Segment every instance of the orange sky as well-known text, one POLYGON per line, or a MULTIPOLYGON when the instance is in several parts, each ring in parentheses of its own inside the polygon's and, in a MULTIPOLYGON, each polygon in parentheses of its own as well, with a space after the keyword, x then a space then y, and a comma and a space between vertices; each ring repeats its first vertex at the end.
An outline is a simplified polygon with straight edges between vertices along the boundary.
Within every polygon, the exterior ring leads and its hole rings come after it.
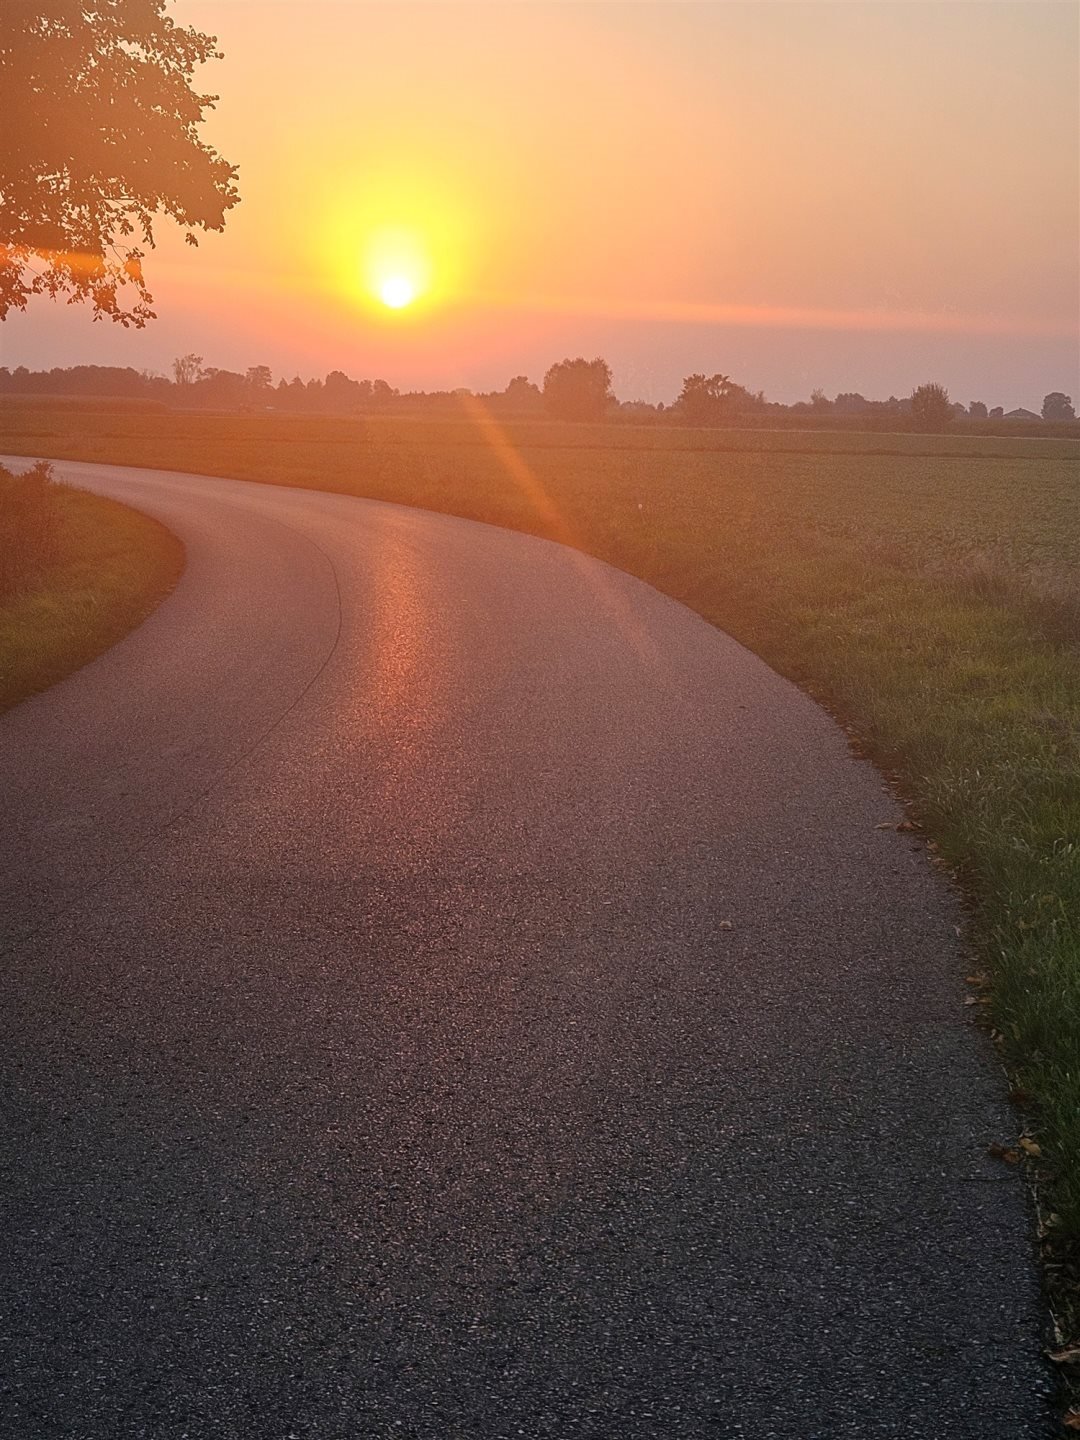
POLYGON ((338 368, 402 385, 492 387, 568 354, 606 355, 622 398, 671 399, 690 370, 722 370, 777 399, 804 398, 812 386, 901 395, 926 378, 942 379, 958 399, 1036 406, 1049 388, 1080 392, 1080 42, 1073 3, 890 0, 598 3, 367 3, 357 0, 177 0, 174 15, 218 35, 227 58, 203 72, 202 82, 223 97, 205 133, 239 167, 242 202, 222 235, 191 251, 166 235, 146 269, 161 319, 143 333, 127 332, 43 301, 0 331, 3 364, 117 363, 165 369, 173 355, 192 349, 226 369, 267 362, 278 375, 338 368), (417 236, 430 293, 415 307, 392 313, 364 295, 364 266, 371 235, 389 224, 417 236))

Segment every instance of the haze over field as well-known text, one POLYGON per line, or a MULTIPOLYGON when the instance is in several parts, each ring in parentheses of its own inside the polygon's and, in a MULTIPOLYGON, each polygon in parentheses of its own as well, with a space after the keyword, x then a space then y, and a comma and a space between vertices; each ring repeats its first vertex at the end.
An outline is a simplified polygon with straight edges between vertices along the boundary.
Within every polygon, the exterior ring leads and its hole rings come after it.
POLYGON ((205 137, 240 168, 241 206, 193 252, 164 227, 146 268, 159 319, 142 332, 93 321, 85 308, 39 303, 5 323, 0 364, 35 368, 86 362, 165 370, 174 356, 194 350, 224 369, 267 363, 276 374, 375 373, 403 388, 496 387, 522 371, 536 380, 562 354, 605 355, 621 398, 672 400, 688 372, 722 370, 779 401, 805 398, 813 386, 887 397, 933 376, 958 399, 1037 408, 1048 390, 1080 391, 1078 8, 1056 3, 562 3, 270 3, 266 0, 179 0, 176 19, 217 34, 226 58, 201 72, 199 86, 222 95, 205 137))

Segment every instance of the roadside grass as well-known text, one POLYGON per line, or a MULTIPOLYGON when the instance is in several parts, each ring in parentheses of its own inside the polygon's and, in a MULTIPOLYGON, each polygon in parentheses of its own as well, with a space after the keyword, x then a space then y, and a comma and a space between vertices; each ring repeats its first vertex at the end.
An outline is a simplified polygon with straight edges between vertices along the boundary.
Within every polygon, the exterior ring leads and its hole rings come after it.
POLYGON ((183 567, 183 546, 159 523, 123 505, 49 480, 46 469, 26 482, 0 468, 0 713, 61 679, 101 653, 135 627, 173 587, 183 567))
POLYGON ((13 597, 34 586, 39 575, 56 561, 58 551, 61 510, 61 493, 51 478, 51 469, 47 462, 40 461, 22 475, 15 475, 0 466, 0 534, 4 537, 0 550, 0 601, 13 597))
POLYGON ((1060 1328, 1071 1339, 1080 1334, 1080 451, 1076 441, 816 432, 714 431, 494 424, 482 415, 454 422, 208 416, 189 414, 66 416, 57 408, 0 406, 0 450, 182 470, 350 493, 452 513, 562 540, 641 577, 721 626, 825 704, 898 788, 939 863, 956 875, 968 899, 976 975, 966 1012, 991 1030, 1025 1107, 1016 1124, 1042 1152, 1035 1165, 1060 1328))

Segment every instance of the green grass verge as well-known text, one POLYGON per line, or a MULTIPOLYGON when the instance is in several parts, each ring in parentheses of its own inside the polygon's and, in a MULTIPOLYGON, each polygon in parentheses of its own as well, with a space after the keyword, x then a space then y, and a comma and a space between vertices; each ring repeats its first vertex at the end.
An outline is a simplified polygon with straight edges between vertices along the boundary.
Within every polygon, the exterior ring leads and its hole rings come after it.
POLYGON ((971 901, 971 935, 991 984, 975 989, 971 1014, 991 1027, 1020 1091, 1035 1096, 1038 1104, 1017 1117, 1042 1146, 1041 1176, 1052 1210, 1047 1229, 1065 1263, 1056 1292, 1065 1327, 1077 1327, 1080 1311, 1063 1281, 1080 1249, 1080 662, 1080 448, 1075 441, 815 432, 692 431, 527 424, 499 428, 485 421, 339 420, 178 414, 65 416, 57 407, 0 407, 0 450, 144 465, 352 493, 445 511, 547 536, 578 547, 648 580, 734 635, 833 710, 900 789, 943 863, 956 873, 971 901))
POLYGON ((29 588, 0 602, 0 712, 57 682, 104 651, 141 622, 177 582, 185 558, 181 542, 156 521, 114 501, 65 486, 57 486, 57 543, 54 558, 29 588))

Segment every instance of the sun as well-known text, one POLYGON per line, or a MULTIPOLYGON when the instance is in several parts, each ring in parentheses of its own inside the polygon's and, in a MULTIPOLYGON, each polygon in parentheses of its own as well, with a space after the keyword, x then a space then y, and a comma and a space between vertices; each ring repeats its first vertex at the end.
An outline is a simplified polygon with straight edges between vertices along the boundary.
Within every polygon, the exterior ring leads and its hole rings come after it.
POLYGON ((379 297, 384 305, 392 309, 401 309, 411 304, 417 297, 417 287, 413 280, 401 273, 388 276, 380 282, 378 291, 379 297))
POLYGON ((367 174, 355 194, 336 183, 326 192, 325 209, 312 218, 312 236, 331 292, 362 309, 367 320, 387 332, 413 333, 418 322, 434 318, 442 308, 457 303, 474 258, 476 238, 474 217, 463 196, 447 187, 444 175, 418 173, 405 160, 367 174))
POLYGON ((431 294, 435 273, 430 237, 418 227, 394 224, 376 226, 368 233, 362 248, 359 277, 368 297, 385 310, 399 312, 420 307, 420 301, 427 301, 431 294))

